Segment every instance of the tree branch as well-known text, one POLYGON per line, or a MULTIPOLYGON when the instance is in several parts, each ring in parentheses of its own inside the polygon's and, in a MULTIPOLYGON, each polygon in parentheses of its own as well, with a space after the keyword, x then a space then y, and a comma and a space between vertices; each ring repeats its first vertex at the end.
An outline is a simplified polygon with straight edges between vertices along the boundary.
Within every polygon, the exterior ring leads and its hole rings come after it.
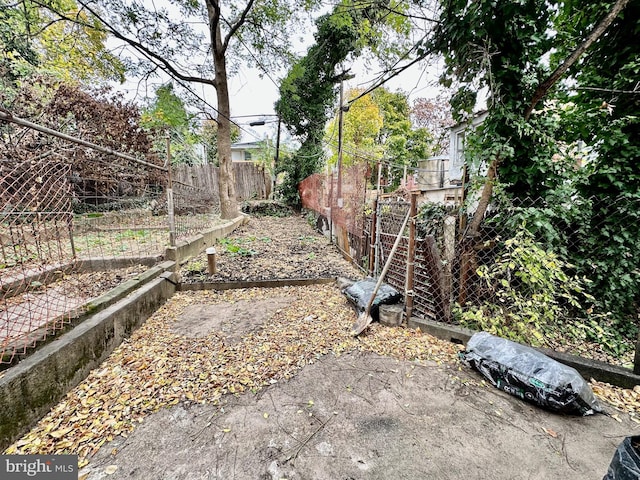
POLYGON ((531 102, 524 115, 525 120, 528 120, 537 103, 544 97, 551 88, 562 76, 579 58, 607 29, 619 14, 628 4, 629 0, 617 0, 609 13, 597 24, 589 35, 564 61, 547 79, 538 86, 533 95, 531 102))
MULTIPOLYGON (((122 34, 113 27, 90 7, 86 3, 79 1, 78 3, 100 22, 110 34, 131 46, 149 60, 160 67, 171 76, 187 82, 196 82, 215 86, 213 80, 187 75, 180 72, 166 59, 141 43, 122 34)), ((37 0, 33 0, 33 3, 46 9, 57 15, 63 20, 79 25, 86 28, 96 29, 96 26, 83 21, 76 16, 76 18, 69 17, 65 14, 54 9, 48 5, 37 0)))
POLYGON ((640 90, 625 90, 613 89, 594 87, 590 87, 584 86, 586 87, 576 87, 577 90, 581 90, 601 92, 605 93, 620 94, 640 94, 640 90))
POLYGON ((239 18, 231 23, 229 31, 225 37, 223 43, 223 53, 228 47, 229 43, 231 39, 238 30, 244 23, 247 17, 255 2, 255 0, 249 0, 249 1, 242 12, 239 18))

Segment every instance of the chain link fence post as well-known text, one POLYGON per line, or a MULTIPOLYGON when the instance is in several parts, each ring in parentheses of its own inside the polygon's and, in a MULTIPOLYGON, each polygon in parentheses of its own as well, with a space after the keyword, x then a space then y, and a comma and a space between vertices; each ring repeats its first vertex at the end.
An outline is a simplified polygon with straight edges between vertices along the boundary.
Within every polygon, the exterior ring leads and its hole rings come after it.
POLYGON ((171 145, 170 136, 167 134, 166 139, 167 173, 168 184, 167 191, 167 200, 169 235, 169 243, 171 247, 176 247, 176 241, 175 218, 175 212, 172 181, 171 154, 171 145))
POLYGON ((407 322, 411 317, 413 312, 414 294, 414 272, 416 245, 416 226, 417 204, 417 197, 420 192, 411 192, 410 201, 410 206, 409 215, 410 219, 409 228, 409 236, 407 249, 407 264, 406 275, 405 298, 405 311, 407 322))

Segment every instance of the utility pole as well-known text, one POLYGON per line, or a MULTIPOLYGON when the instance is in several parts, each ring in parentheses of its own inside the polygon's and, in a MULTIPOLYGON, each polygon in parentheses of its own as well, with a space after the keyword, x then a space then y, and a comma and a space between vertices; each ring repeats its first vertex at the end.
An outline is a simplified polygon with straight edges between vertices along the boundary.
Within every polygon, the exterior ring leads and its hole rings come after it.
MULTIPOLYGON (((272 196, 275 195, 276 182, 276 178, 275 171, 279 162, 280 145, 281 131, 281 119, 278 114, 278 122, 276 143, 275 152, 273 168, 272 183, 272 196)), ((248 124, 251 126, 263 126, 268 122, 264 120, 259 120, 257 121, 253 121, 248 124)))
POLYGON ((276 137, 276 148, 274 164, 274 169, 277 164, 278 164, 279 160, 280 142, 281 134, 281 119, 278 115, 277 139, 276 137))
POLYGON ((352 79, 356 75, 348 75, 348 70, 343 73, 340 81, 339 106, 338 139, 338 155, 337 168, 338 172, 337 187, 336 197, 337 195, 337 206, 341 208, 343 206, 342 187, 342 172, 343 150, 343 124, 344 116, 343 114, 349 110, 349 106, 344 104, 344 80, 352 79))

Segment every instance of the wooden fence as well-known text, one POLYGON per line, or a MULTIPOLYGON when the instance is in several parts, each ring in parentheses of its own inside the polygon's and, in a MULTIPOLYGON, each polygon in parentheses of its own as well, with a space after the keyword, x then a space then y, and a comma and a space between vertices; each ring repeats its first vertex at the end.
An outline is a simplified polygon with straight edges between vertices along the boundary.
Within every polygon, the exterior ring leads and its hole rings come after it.
MULTIPOLYGON (((250 162, 233 162, 237 200, 241 201, 255 199, 265 199, 270 196, 272 189, 271 177, 264 167, 258 166, 250 162)), ((174 168, 173 175, 175 182, 187 185, 207 192, 211 194, 212 198, 218 198, 219 187, 218 186, 218 173, 219 169, 211 164, 193 166, 181 165, 174 168)))

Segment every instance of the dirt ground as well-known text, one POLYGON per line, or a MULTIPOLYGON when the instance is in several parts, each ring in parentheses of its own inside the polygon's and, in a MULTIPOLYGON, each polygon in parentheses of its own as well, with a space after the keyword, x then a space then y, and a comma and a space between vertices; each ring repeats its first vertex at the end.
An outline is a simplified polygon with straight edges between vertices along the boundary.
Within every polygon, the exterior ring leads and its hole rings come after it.
MULTIPOLYGON (((393 351, 383 356, 371 351, 371 344, 361 349, 348 345, 344 354, 312 355, 301 370, 290 378, 272 379, 267 387, 239 395, 224 394, 216 405, 181 403, 150 414, 128 438, 119 437, 104 445, 81 473, 85 479, 318 479, 552 479, 600 479, 605 473, 616 447, 624 437, 638 431, 636 424, 626 417, 615 419, 607 416, 573 417, 546 412, 483 384, 480 376, 448 358, 450 362, 399 360, 393 351)), ((188 338, 203 338, 209 335, 232 345, 251 342, 253 333, 262 331, 287 304, 295 305, 298 289, 276 290, 267 309, 263 299, 253 301, 236 298, 210 305, 209 300, 191 294, 189 304, 170 326, 172 331, 188 338)), ((392 340, 395 331, 378 325, 363 341, 377 342, 383 349, 385 340, 392 340)), ((423 334, 417 345, 450 353, 445 345, 423 334)), ((245 367, 259 369, 264 359, 248 357, 245 367)), ((415 350, 414 337, 405 344, 415 350)), ((310 342, 318 340, 309 334, 310 342)))
MULTIPOLYGON (((72 453, 80 455, 80 479, 204 479, 322 480, 327 479, 602 479, 618 444, 627 436, 639 433, 640 392, 592 384, 611 416, 572 417, 549 413, 486 385, 479 375, 456 361, 459 347, 407 328, 387 328, 375 322, 356 339, 349 332, 357 316, 334 284, 316 286, 177 293, 27 434, 7 449, 6 453, 72 453), (605 399, 629 413, 614 410, 605 399)), ((262 270, 251 270, 265 248, 277 243, 283 266, 289 257, 290 272, 315 272, 319 277, 338 270, 353 278, 351 268, 334 249, 322 262, 322 250, 302 250, 302 256, 294 257, 289 247, 328 246, 303 229, 299 218, 283 222, 294 241, 260 240, 261 230, 252 230, 246 242, 239 236, 228 243, 255 251, 251 256, 230 252, 224 280, 255 275, 262 270)), ((262 222, 253 218, 247 228, 256 229, 262 222)))
POLYGON ((237 229, 217 245, 217 270, 215 275, 209 275, 207 271, 207 259, 204 253, 184 265, 181 269, 181 280, 186 283, 197 282, 256 280, 333 277, 340 276, 356 279, 363 277, 363 273, 346 261, 334 245, 330 244, 327 238, 318 232, 301 216, 293 215, 285 217, 258 216, 250 218, 248 222, 237 229))

